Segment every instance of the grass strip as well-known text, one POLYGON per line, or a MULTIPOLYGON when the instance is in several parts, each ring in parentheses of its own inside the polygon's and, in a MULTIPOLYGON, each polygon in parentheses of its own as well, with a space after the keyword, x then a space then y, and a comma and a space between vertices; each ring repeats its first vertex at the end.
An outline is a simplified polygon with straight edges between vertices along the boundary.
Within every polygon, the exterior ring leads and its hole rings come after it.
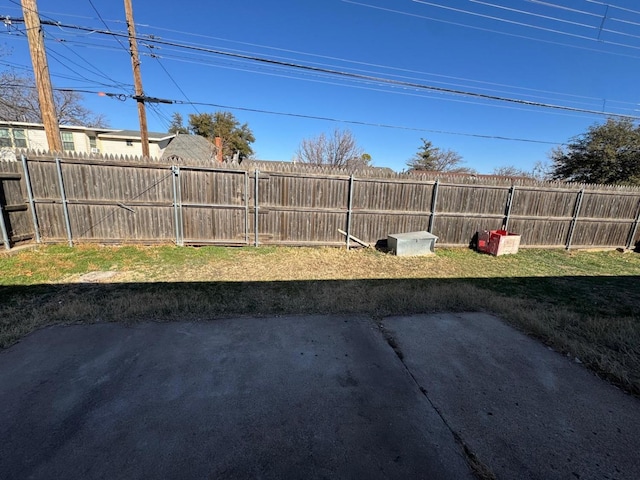
POLYGON ((260 249, 147 247, 51 247, 0 258, 0 348, 6 348, 25 335, 44 326, 76 323, 161 321, 206 321, 235 316, 350 313, 366 314, 376 319, 389 315, 446 312, 480 311, 496 314, 519 329, 538 338, 556 350, 576 358, 603 377, 640 397, 640 255, 604 252, 523 251, 515 256, 495 258, 465 250, 438 250, 437 256, 405 258, 364 250, 269 248, 260 249), (83 273, 106 271, 118 273, 106 283, 81 283, 83 273))

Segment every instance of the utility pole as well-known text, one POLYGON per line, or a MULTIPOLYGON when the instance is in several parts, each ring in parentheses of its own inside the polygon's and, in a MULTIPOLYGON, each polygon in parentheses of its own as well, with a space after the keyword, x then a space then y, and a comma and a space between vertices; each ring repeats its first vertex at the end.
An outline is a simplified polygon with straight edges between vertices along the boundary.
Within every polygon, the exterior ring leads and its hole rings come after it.
POLYGON ((21 0, 24 19, 38 96, 41 115, 50 151, 62 152, 63 148, 55 106, 44 41, 44 37, 36 4, 36 0, 21 0))
POLYGON ((142 82, 140 70, 140 63, 137 44, 134 20, 133 19, 133 10, 131 0, 124 0, 126 19, 128 30, 130 50, 134 78, 135 98, 137 102, 140 127, 142 150, 143 157, 150 157, 145 104, 145 99, 142 86, 142 82))

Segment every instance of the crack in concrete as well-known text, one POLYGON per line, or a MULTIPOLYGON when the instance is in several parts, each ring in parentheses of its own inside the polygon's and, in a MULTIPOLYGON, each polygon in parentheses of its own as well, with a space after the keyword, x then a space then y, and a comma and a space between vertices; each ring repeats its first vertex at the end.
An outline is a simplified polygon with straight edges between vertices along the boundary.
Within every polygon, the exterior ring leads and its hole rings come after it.
POLYGON ((420 384, 407 365, 404 360, 404 355, 397 341, 393 335, 384 325, 379 319, 376 323, 379 330, 388 344, 392 349, 415 384, 437 414, 451 433, 456 441, 462 448, 467 462, 473 473, 479 480, 497 480, 496 476, 487 465, 483 463, 471 449, 458 432, 454 431, 440 410, 430 398, 426 389, 420 384))

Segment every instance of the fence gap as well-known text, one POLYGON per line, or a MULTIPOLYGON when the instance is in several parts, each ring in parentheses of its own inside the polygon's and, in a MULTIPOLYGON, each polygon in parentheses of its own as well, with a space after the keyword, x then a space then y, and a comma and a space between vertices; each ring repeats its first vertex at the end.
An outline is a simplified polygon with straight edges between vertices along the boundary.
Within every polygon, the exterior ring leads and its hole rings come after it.
POLYGON ((347 218, 346 227, 346 249, 349 250, 350 248, 351 224, 352 220, 353 188, 354 190, 354 177, 352 173, 349 178, 348 193, 347 218))
POLYGON ((576 205, 574 210, 574 214, 570 226, 566 246, 566 250, 570 249, 574 234, 575 228, 579 215, 584 195, 584 189, 581 189, 578 193, 576 201, 576 205))
POLYGON ((627 243, 626 248, 627 250, 631 248, 637 232, 640 222, 640 201, 639 199, 638 206, 638 207, 635 220, 631 228, 630 234, 627 243))
POLYGON ((435 219, 438 194, 439 181, 440 180, 436 179, 433 190, 432 195, 431 214, 430 214, 428 230, 429 233, 433 233, 433 227, 435 219))
POLYGON ((254 225, 255 241, 254 246, 258 248, 259 242, 258 234, 258 230, 259 216, 258 218, 259 210, 259 199, 258 201, 259 187, 258 185, 259 181, 259 170, 256 168, 254 176, 255 180, 254 193, 254 225))
POLYGON ((61 198, 66 227, 68 242, 70 247, 73 247, 73 241, 70 220, 68 208, 68 202, 65 191, 63 175, 62 171, 61 162, 59 158, 55 159, 59 185, 61 198))
POLYGON ((513 200, 515 193, 516 186, 512 185, 510 189, 508 194, 507 201, 505 209, 505 216, 503 224, 503 230, 507 231, 511 214, 513 200))
POLYGON ((41 243, 41 238, 37 216, 35 208, 35 204, 30 176, 26 157, 23 154, 21 157, 25 179, 26 188, 31 212, 32 219, 34 227, 34 232, 37 244, 41 243))

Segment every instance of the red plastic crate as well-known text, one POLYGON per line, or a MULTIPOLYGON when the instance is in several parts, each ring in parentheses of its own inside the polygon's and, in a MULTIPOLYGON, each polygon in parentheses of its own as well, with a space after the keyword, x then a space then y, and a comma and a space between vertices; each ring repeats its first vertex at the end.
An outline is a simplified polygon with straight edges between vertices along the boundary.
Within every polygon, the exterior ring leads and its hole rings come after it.
POLYGON ((507 254, 514 254, 518 252, 521 235, 503 230, 495 230, 485 231, 478 231, 478 239, 477 250, 483 252, 491 254, 495 256, 507 254))

